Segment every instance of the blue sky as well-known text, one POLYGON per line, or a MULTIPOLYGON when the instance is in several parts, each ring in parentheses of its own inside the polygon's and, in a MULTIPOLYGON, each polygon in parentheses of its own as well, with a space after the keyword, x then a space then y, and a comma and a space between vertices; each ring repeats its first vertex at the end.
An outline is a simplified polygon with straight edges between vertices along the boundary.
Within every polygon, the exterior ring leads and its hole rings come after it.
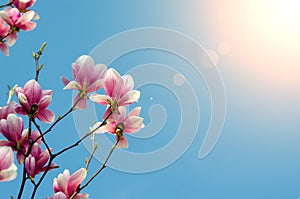
MULTIPOLYGON (((288 67, 300 61, 293 59, 281 59, 275 54, 276 67, 269 65, 272 51, 261 50, 262 46, 267 44, 252 38, 235 37, 233 31, 238 29, 228 25, 218 29, 218 16, 221 8, 215 9, 217 1, 161 1, 157 0, 144 2, 135 0, 129 1, 79 1, 73 2, 53 0, 48 2, 39 0, 33 8, 41 17, 35 30, 27 33, 22 32, 16 44, 10 49, 10 57, 0 56, 0 65, 2 72, 0 83, 0 100, 3 105, 6 101, 6 85, 23 84, 34 77, 34 64, 31 54, 32 50, 36 51, 43 42, 47 41, 47 46, 41 60, 45 65, 40 77, 40 83, 43 89, 53 89, 53 101, 50 107, 58 115, 62 114, 69 108, 72 97, 72 91, 64 91, 60 76, 71 77, 71 64, 82 54, 92 54, 97 62, 106 64, 117 69, 122 75, 139 67, 149 70, 153 69, 157 76, 149 74, 139 78, 138 82, 149 81, 147 85, 140 87, 141 99, 135 106, 142 106, 142 115, 148 128, 143 131, 144 135, 150 134, 148 138, 129 137, 130 147, 127 151, 135 153, 144 153, 157 151, 176 139, 183 110, 179 103, 185 103, 176 92, 170 91, 170 87, 152 82, 151 78, 161 80, 169 80, 167 74, 157 69, 157 65, 172 72, 184 75, 186 84, 192 86, 198 105, 190 110, 199 109, 200 120, 187 114, 189 125, 184 127, 187 135, 195 130, 196 134, 190 145, 180 158, 164 168, 151 172, 144 173, 124 172, 119 169, 106 168, 85 191, 94 199, 104 197, 108 199, 192 198, 215 199, 219 198, 246 199, 269 199, 300 198, 299 124, 298 120, 299 110, 299 67, 288 67), (110 48, 102 49, 105 55, 92 53, 101 42, 121 32, 144 27, 167 28, 184 34, 218 55, 217 66, 224 83, 226 98, 226 114, 224 127, 221 136, 211 153, 203 159, 198 158, 199 150, 209 126, 212 108, 208 87, 212 85, 206 85, 204 79, 198 76, 190 64, 180 56, 158 49, 141 49, 122 55, 108 63, 105 57, 124 47, 127 43, 121 43, 110 48), (230 52, 222 54, 218 46, 225 41, 231 48, 230 52), (261 45, 258 49, 241 45, 253 41, 261 45), (254 62, 252 58, 259 53, 264 53, 261 59, 254 62), (151 117, 151 107, 156 107, 155 111, 151 117)), ((52 183, 53 179, 66 168, 73 172, 84 166, 84 159, 90 154, 83 144, 55 160, 60 168, 50 172, 36 197, 44 198, 53 194, 52 183)), ((62 124, 57 126, 47 138, 48 142, 55 150, 68 145, 79 139, 79 135, 85 132, 78 132, 71 114, 62 124)), ((0 198, 7 198, 11 195, 16 195, 20 182, 17 180, 0 184, 0 198)), ((131 164, 144 165, 143 159, 134 162, 118 161, 115 157, 113 167, 124 168, 131 164)), ((89 177, 102 164, 98 160, 94 160, 90 170, 89 177)), ((188 95, 188 91, 173 85, 175 89, 188 95)), ((96 114, 101 115, 102 108, 95 106, 96 114)), ((132 43, 138 42, 139 36, 127 42, 132 43)), ((26 187, 25 195, 31 192, 30 185, 26 187)), ((235 1, 231 0, 228 7, 235 7, 235 1)), ((285 51, 289 46, 282 46, 282 55, 285 51)), ((171 157, 174 150, 163 155, 171 157)), ((157 161, 166 161, 154 159, 152 163, 156 166, 157 161)), ((98 149, 104 151, 105 147, 100 145, 98 149)), ((295 48, 289 47, 291 54, 295 48)))

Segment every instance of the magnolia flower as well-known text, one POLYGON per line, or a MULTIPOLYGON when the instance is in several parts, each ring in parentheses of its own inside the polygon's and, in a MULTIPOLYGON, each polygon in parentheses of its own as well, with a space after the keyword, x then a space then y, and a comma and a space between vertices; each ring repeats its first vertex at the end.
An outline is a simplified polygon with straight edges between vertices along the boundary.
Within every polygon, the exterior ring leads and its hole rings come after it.
MULTIPOLYGON (((128 142, 126 138, 123 134, 124 133, 134 133, 138 131, 145 126, 143 122, 143 118, 139 116, 141 108, 142 107, 137 107, 132 110, 127 116, 126 113, 126 108, 124 107, 120 107, 119 109, 119 113, 117 112, 113 113, 112 118, 114 119, 94 132, 97 133, 102 133, 106 132, 117 135, 116 138, 119 139, 118 142, 117 147, 122 148, 128 148, 128 142)), ((95 124, 94 125, 91 130, 96 129, 101 123, 99 122, 95 124)))
MULTIPOLYGON (((3 146, 11 147, 12 149, 17 151, 17 159, 20 165, 21 164, 22 164, 24 160, 24 155, 22 154, 26 154, 29 146, 28 130, 29 129, 23 130, 24 123, 23 125, 23 119, 19 117, 18 117, 14 114, 9 114, 6 121, 6 119, 1 119, 0 122, 0 133, 8 140, 0 140, 0 147, 3 146)), ((38 131, 32 130, 31 131, 31 138, 32 140, 36 140, 39 136, 39 135, 38 131)), ((42 141, 40 138, 37 142, 37 143, 41 143, 42 141)))
MULTIPOLYGON (((0 38, 3 38, 7 36, 9 32, 10 28, 11 27, 7 26, 6 22, 0 17, 0 38)), ((7 56, 9 55, 9 51, 8 47, 4 41, 2 40, 4 39, 0 39, 0 49, 3 53, 3 54, 7 56)))
POLYGON ((11 102, 5 106, 4 107, 0 107, 0 120, 3 119, 7 119, 7 116, 11 113, 15 113, 15 110, 17 106, 17 103, 13 101, 14 102, 11 102))
MULTIPOLYGON (((82 168, 78 170, 71 176, 70 175, 69 170, 64 170, 64 172, 63 173, 58 175, 58 178, 55 178, 54 181, 53 185, 55 194, 51 197, 46 199, 68 199, 76 192, 77 188, 82 182, 85 178, 87 173, 86 169, 82 168)), ((88 194, 84 194, 80 193, 79 195, 78 193, 74 199, 89 199, 88 194)))
POLYGON ((3 145, 10 146, 14 148, 18 148, 19 144, 20 146, 20 142, 22 135, 23 128, 24 126, 23 119, 19 117, 14 114, 10 114, 7 116, 7 120, 5 119, 1 119, 0 124, 0 131, 3 135, 8 141, 5 142, 8 144, 2 144, 4 143, 2 140, 1 144, 3 145))
POLYGON ((16 94, 21 105, 22 106, 20 106, 16 108, 16 112, 23 115, 27 115, 34 118, 36 117, 41 121, 47 123, 51 123, 54 119, 54 113, 46 108, 48 107, 52 99, 52 90, 42 90, 38 82, 34 80, 30 80, 25 84, 24 89, 20 87, 16 88, 16 94))
POLYGON ((16 178, 17 174, 16 169, 17 171, 17 168, 13 161, 14 158, 12 149, 9 147, 0 147, 0 182, 10 181, 16 178))
POLYGON ((35 0, 14 0, 13 3, 14 6, 15 4, 16 8, 18 8, 21 12, 25 12, 27 9, 28 8, 32 6, 37 1, 35 0))
POLYGON ((104 118, 110 111, 114 112, 117 111, 118 107, 123 106, 125 106, 134 103, 132 102, 137 102, 140 96, 140 92, 136 90, 133 90, 134 84, 133 78, 129 75, 125 75, 121 77, 117 71, 110 67, 104 77, 104 88, 107 95, 94 94, 89 98, 93 101, 100 104, 105 105, 109 105, 109 107, 104 115, 104 118))
POLYGON ((10 46, 14 45, 15 41, 16 43, 17 36, 17 32, 21 29, 27 31, 33 30, 36 26, 36 23, 31 21, 34 17, 35 16, 35 12, 33 11, 28 11, 23 14, 16 8, 9 8, 0 12, 0 16, 5 20, 8 25, 10 25, 13 31, 13 33, 8 36, 7 39, 7 44, 10 46))
MULTIPOLYGON (((50 157, 50 155, 47 149, 44 150, 44 152, 41 148, 39 143, 34 143, 32 147, 30 155, 25 159, 25 168, 28 175, 32 178, 33 178, 38 174, 45 171, 47 168, 47 163, 50 157)), ((50 169, 52 169, 56 167, 56 166, 53 162, 50 166, 50 169)))
POLYGON ((86 107, 86 102, 87 94, 95 91, 101 88, 103 84, 103 77, 106 71, 106 66, 102 64, 99 64, 95 65, 93 59, 89 56, 85 55, 82 55, 77 59, 75 63, 72 64, 72 72, 74 80, 72 81, 71 81, 64 77, 62 77, 62 80, 65 86, 64 89, 71 89, 78 90, 79 94, 77 95, 73 101, 73 106, 81 97, 82 99, 77 103, 76 108, 83 109, 87 108, 86 107))

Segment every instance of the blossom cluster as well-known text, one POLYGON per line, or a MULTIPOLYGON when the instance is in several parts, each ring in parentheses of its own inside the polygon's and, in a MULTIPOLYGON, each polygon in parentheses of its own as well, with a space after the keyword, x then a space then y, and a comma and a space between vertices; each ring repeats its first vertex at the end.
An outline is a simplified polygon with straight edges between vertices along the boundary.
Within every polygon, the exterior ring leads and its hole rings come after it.
MULTIPOLYGON (((10 102, 0 109, 0 133, 5 139, 0 141, 0 182, 14 180, 17 175, 17 168, 14 162, 14 152, 16 153, 17 163, 24 166, 26 174, 26 179, 30 179, 37 189, 35 181, 36 176, 41 173, 45 174, 49 171, 59 166, 52 161, 55 157, 71 147, 54 154, 53 149, 48 146, 45 136, 47 133, 43 132, 37 124, 38 121, 48 124, 52 123, 55 119, 55 114, 48 108, 52 100, 52 90, 43 90, 37 80, 33 79, 27 82, 23 87, 16 87, 15 91, 18 102, 10 102), (24 129, 24 116, 29 122, 28 128, 24 129), (35 125, 36 129, 31 126, 32 122, 35 125), (47 147, 44 150, 42 144, 47 147)), ((114 68, 108 68, 102 64, 95 64, 93 59, 87 55, 81 55, 72 65, 72 69, 73 81, 62 76, 62 81, 65 86, 64 89, 71 89, 79 92, 73 101, 71 110, 86 109, 88 99, 98 104, 106 106, 106 110, 102 116, 103 120, 93 124, 88 135, 107 132, 116 136, 116 140, 115 146, 121 148, 128 148, 128 142, 124 134, 135 133, 144 127, 143 119, 140 115, 141 107, 136 107, 127 114, 127 106, 139 100, 140 94, 139 90, 134 90, 134 81, 131 75, 127 75, 121 76, 114 68), (104 94, 98 93, 100 89, 104 91, 104 94)), ((54 194, 46 199, 88 199, 88 194, 80 193, 80 186, 87 175, 87 168, 81 168, 71 175, 67 169, 55 179, 53 184, 54 194)), ((54 124, 55 126, 61 119, 59 116, 54 124)))
POLYGON ((35 11, 29 9, 35 4, 36 0, 11 0, 8 4, 1 6, 8 7, 0 11, 0 49, 4 55, 9 56, 9 50, 8 46, 12 46, 16 43, 18 33, 22 30, 27 31, 33 30, 36 26, 36 23, 31 20, 39 20, 39 15, 35 11))

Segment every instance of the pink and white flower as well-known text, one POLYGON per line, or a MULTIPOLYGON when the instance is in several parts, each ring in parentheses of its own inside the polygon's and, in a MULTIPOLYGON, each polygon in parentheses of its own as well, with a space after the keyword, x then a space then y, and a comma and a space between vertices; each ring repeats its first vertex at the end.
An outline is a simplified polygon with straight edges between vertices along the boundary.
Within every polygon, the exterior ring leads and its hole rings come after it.
POLYGON ((64 89, 71 89, 78 90, 79 94, 77 95, 73 101, 73 106, 75 102, 77 102, 81 97, 82 99, 77 103, 76 108, 82 109, 86 109, 86 104, 87 94, 96 91, 102 87, 103 85, 103 77, 106 72, 106 66, 102 64, 94 64, 94 61, 90 56, 86 55, 82 55, 77 59, 75 63, 72 64, 72 72, 74 80, 72 81, 62 76, 62 80, 65 86, 64 89))
POLYGON ((16 88, 16 94, 21 105, 22 106, 20 106, 16 108, 16 112, 23 115, 27 115, 34 118, 36 117, 41 121, 47 123, 51 123, 54 119, 54 113, 51 111, 47 109, 52 99, 52 90, 42 90, 38 82, 34 80, 30 80, 25 84, 24 89, 20 87, 16 88))
MULTIPOLYGON (((87 173, 86 169, 82 168, 78 170, 71 176, 69 170, 64 170, 64 172, 63 173, 58 175, 58 178, 55 178, 54 181, 53 185, 55 194, 49 198, 46 199, 69 199, 76 191, 78 187, 82 182, 85 178, 87 173)), ((89 199, 87 194, 78 193, 74 199, 89 199)))
POLYGON ((35 16, 35 12, 33 11, 28 11, 24 13, 22 13, 16 8, 9 8, 0 12, 0 15, 12 29, 13 33, 8 36, 7 39, 7 44, 10 46, 14 45, 15 41, 16 43, 17 36, 17 32, 20 30, 28 31, 32 30, 36 27, 36 23, 31 21, 35 16))
POLYGON ((0 147, 0 182, 10 181, 15 179, 17 175, 17 168, 15 164, 13 163, 14 159, 14 157, 12 149, 9 147, 0 147))
MULTIPOLYGON (((47 149, 43 150, 41 148, 39 143, 34 143, 32 147, 30 155, 25 159, 25 168, 28 175, 32 178, 36 177, 34 176, 42 172, 46 171, 47 167, 47 163, 50 157, 50 155, 47 149)), ((50 169, 52 169, 56 167, 56 166, 53 162, 50 166, 50 169)))
POLYGON ((113 112, 117 111, 118 107, 124 106, 134 103, 132 102, 137 102, 140 96, 140 92, 137 90, 133 90, 134 84, 133 78, 129 75, 125 75, 121 77, 119 73, 115 70, 113 68, 109 68, 107 72, 104 77, 104 89, 107 95, 95 94, 94 94, 89 98, 93 101, 100 104, 105 105, 109 105, 109 107, 103 117, 105 118, 111 110, 113 112))
MULTIPOLYGON (((0 133, 8 140, 0 140, 0 147, 3 146, 11 147, 12 149, 17 151, 17 159, 20 165, 21 164, 22 164, 24 160, 24 155, 22 154, 26 154, 28 149, 29 145, 28 129, 24 130, 23 129, 24 125, 23 120, 22 118, 18 117, 14 114, 9 114, 6 119, 1 119, 0 122, 0 133)), ((39 135, 38 131, 32 130, 31 133, 31 138, 32 140, 36 140, 39 136, 39 135)), ((37 142, 37 143, 41 143, 41 139, 40 138, 37 142)))
MULTIPOLYGON (((141 107, 137 107, 132 110, 127 116, 126 113, 126 109, 123 105, 123 107, 119 107, 119 113, 117 112, 113 113, 112 118, 113 120, 109 121, 108 123, 97 130, 94 132, 97 133, 104 133, 106 132, 117 135, 116 138, 119 139, 117 147, 122 148, 128 148, 128 142, 126 138, 123 133, 128 133, 128 134, 137 132, 138 131, 145 126, 143 122, 143 118, 139 117, 141 109, 141 107), (121 135, 118 135, 117 129, 121 127, 122 129, 121 135)), ((94 124, 91 130, 95 129, 102 123, 99 122, 95 124, 94 124)))
POLYGON ((33 6, 36 1, 37 0, 14 0, 13 3, 14 6, 15 4, 16 8, 17 8, 22 12, 24 12, 28 10, 26 9, 30 7, 33 6))
POLYGON ((4 107, 0 107, 0 120, 3 119, 7 119, 7 116, 12 113, 15 113, 15 110, 17 106, 17 103, 13 101, 14 102, 11 102, 5 106, 4 107))

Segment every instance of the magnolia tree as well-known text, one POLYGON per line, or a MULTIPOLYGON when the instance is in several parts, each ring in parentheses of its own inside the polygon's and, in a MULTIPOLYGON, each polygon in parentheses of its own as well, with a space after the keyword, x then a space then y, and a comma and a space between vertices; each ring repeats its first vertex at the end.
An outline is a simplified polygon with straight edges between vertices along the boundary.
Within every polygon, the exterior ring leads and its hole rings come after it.
MULTIPOLYGON (((0 141, 0 182, 4 182, 14 180, 18 177, 21 181, 19 192, 10 197, 21 199, 25 188, 26 183, 32 183, 32 188, 31 199, 34 199, 39 188, 46 176, 48 172, 55 170, 59 165, 55 163, 55 159, 59 156, 79 145, 83 140, 96 134, 107 133, 115 135, 116 140, 101 167, 94 173, 88 175, 88 168, 94 153, 98 146, 93 142, 93 150, 86 162, 85 168, 80 168, 72 174, 66 169, 54 179, 53 185, 54 195, 44 198, 51 199, 89 199, 88 194, 82 192, 106 166, 106 164, 116 147, 123 148, 128 148, 128 142, 124 133, 135 133, 144 127, 143 118, 139 116, 141 110, 140 106, 135 108, 128 113, 126 106, 138 101, 141 92, 134 90, 134 83, 133 78, 129 75, 122 76, 113 68, 108 68, 102 64, 95 64, 92 58, 87 55, 80 56, 72 65, 73 81, 62 76, 62 81, 64 85, 64 89, 70 89, 78 91, 77 95, 74 99, 70 109, 63 116, 55 117, 54 111, 47 109, 52 100, 52 90, 43 90, 38 81, 40 72, 44 66, 39 64, 39 59, 42 54, 46 44, 44 43, 38 52, 32 54, 36 64, 36 73, 35 78, 30 80, 22 87, 16 85, 10 89, 8 97, 7 104, 0 108, 0 133, 2 138, 0 141), (103 113, 102 120, 91 125, 90 131, 73 144, 61 149, 52 149, 46 138, 48 133, 66 117, 74 111, 79 109, 86 109, 88 99, 100 105, 106 106, 106 111, 103 113), (49 125, 47 129, 42 129, 40 123, 45 123, 49 125), (16 163, 22 167, 22 171, 17 172, 17 168, 16 163), (16 97, 16 101, 12 100, 16 97)), ((0 49, 6 55, 8 55, 8 46, 12 46, 16 42, 17 36, 21 30, 27 31, 36 28, 36 23, 31 21, 39 18, 35 12, 29 9, 35 2, 35 0, 14 0, 0 7, 4 9, 0 13, 0 49)))

